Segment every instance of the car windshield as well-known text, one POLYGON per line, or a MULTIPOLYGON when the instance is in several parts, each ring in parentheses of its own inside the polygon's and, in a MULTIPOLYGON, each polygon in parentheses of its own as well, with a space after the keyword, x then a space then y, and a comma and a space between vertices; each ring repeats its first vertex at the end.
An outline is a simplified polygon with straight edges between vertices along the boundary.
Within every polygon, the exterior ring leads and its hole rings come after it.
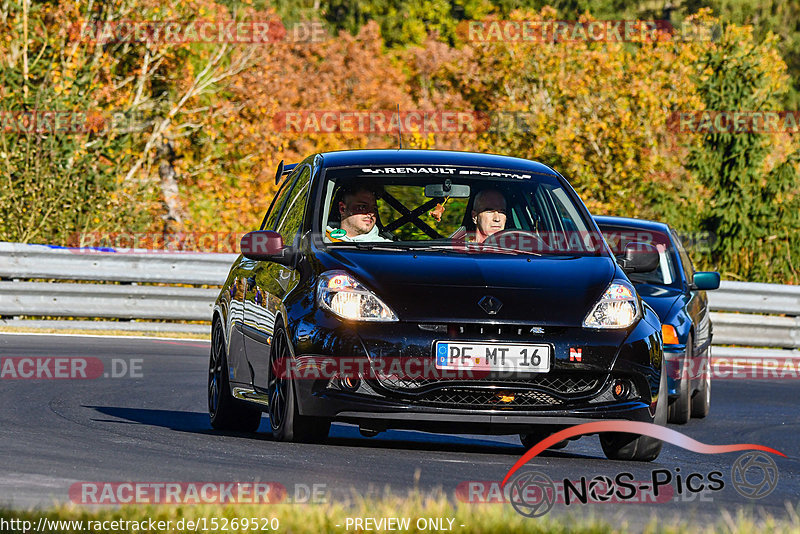
POLYGON ((599 225, 601 232, 615 255, 619 256, 623 255, 628 244, 634 242, 645 243, 655 246, 659 255, 659 266, 652 271, 640 273, 628 273, 628 277, 635 285, 640 283, 681 288, 681 283, 677 271, 674 256, 675 251, 667 234, 663 232, 638 228, 603 225, 599 225))
POLYGON ((547 255, 597 255, 603 253, 602 237, 588 223, 588 212, 555 175, 516 170, 409 165, 401 167, 357 167, 326 169, 319 225, 324 243, 331 247, 350 247, 398 250, 413 248, 456 253, 547 255))

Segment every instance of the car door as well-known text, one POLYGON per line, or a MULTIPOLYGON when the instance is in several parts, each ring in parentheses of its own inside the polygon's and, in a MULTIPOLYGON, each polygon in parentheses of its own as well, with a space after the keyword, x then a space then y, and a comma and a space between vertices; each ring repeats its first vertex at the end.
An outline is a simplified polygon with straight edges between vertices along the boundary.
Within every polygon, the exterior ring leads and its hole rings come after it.
MULTIPOLYGON (((267 261, 254 262, 247 279, 247 288, 244 298, 244 338, 245 352, 252 375, 252 385, 257 390, 266 391, 269 347, 271 343, 277 314, 281 311, 284 297, 297 285, 299 274, 294 268, 267 261)), ((290 177, 291 182, 286 189, 286 194, 275 216, 265 221, 264 230, 273 230, 280 233, 286 245, 297 245, 307 202, 312 168, 307 164, 300 164, 290 177)))
POLYGON ((694 346, 693 355, 694 360, 691 364, 693 378, 697 377, 702 368, 702 362, 710 343, 711 334, 710 329, 710 316, 706 292, 692 289, 694 270, 693 264, 676 232, 670 230, 677 249, 690 297, 686 305, 687 311, 694 325, 695 334, 693 342, 694 346))
POLYGON ((228 312, 228 330, 229 334, 228 347, 228 365, 229 379, 231 383, 250 384, 251 378, 244 351, 243 324, 244 289, 250 261, 241 256, 239 263, 233 269, 233 279, 229 288, 230 294, 230 304, 228 312))
MULTIPOLYGON (((231 289, 231 313, 233 326, 229 351, 230 357, 229 374, 231 381, 244 384, 252 385, 253 379, 253 374, 245 353, 245 342, 247 330, 245 326, 245 309, 247 301, 246 296, 254 291, 254 271, 258 262, 242 256, 234 271, 234 284, 231 289)), ((290 175, 283 183, 274 198, 261 224, 260 229, 273 228, 278 216, 285 204, 296 175, 290 175)), ((253 299, 256 295, 250 295, 253 299)))

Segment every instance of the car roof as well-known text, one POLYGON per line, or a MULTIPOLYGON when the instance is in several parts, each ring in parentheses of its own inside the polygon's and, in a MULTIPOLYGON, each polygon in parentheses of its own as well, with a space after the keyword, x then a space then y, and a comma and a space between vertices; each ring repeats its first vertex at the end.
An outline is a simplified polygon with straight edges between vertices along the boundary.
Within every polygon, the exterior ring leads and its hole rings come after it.
POLYGON ((669 234, 670 228, 668 224, 655 221, 614 216, 593 216, 594 219, 599 226, 613 226, 658 231, 669 234))
POLYGON ((554 176, 558 176, 557 172, 545 165, 531 160, 493 154, 453 151, 402 149, 369 149, 361 150, 336 151, 321 153, 324 167, 334 167, 356 165, 401 165, 405 164, 440 165, 453 165, 526 171, 554 176))

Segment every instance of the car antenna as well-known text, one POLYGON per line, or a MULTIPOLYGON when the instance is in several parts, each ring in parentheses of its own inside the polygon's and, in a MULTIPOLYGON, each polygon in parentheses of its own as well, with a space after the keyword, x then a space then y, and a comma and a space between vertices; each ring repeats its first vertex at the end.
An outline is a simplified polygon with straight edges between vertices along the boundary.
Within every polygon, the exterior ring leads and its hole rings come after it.
POLYGON ((401 126, 400 109, 399 102, 397 105, 398 131, 398 137, 399 149, 402 150, 402 137, 401 126))

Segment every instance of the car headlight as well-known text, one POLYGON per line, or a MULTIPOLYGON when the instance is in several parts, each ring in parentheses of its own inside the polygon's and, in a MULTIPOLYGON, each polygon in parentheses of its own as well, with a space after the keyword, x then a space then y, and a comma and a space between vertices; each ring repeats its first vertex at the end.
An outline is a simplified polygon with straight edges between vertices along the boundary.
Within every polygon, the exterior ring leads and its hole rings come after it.
POLYGON ((328 310, 340 317, 345 319, 363 321, 398 321, 397 315, 372 292, 344 271, 329 271, 321 275, 317 285, 317 302, 320 307, 328 310))
POLYGON ((608 287, 601 298, 594 306, 583 322, 583 326, 587 328, 606 329, 618 329, 630 327, 636 320, 640 313, 637 296, 632 286, 624 282, 616 281, 608 287))

